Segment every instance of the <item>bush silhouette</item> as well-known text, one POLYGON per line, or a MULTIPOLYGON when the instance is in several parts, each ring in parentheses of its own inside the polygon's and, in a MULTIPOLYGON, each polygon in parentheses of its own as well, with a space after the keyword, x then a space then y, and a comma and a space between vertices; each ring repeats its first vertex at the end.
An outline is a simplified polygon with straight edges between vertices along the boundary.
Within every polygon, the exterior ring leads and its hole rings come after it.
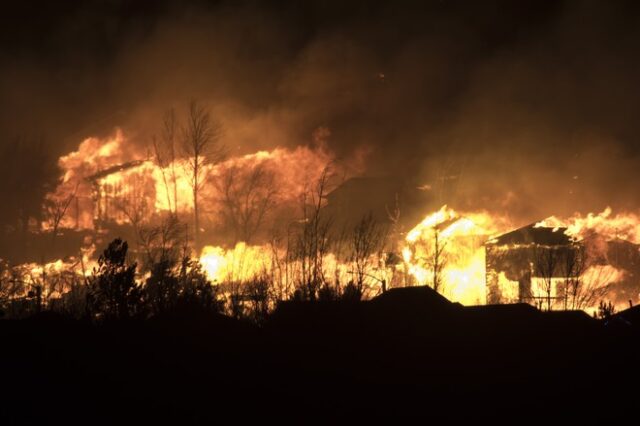
POLYGON ((152 314, 155 315, 166 313, 175 309, 179 300, 181 287, 179 277, 175 275, 174 267, 169 260, 161 260, 151 265, 151 273, 145 284, 145 297, 152 314))
POLYGON ((98 259, 98 268, 94 270, 89 282, 87 297, 87 308, 92 318, 99 320, 125 320, 143 315, 142 290, 135 281, 136 263, 127 264, 128 243, 118 238, 111 242, 98 259))

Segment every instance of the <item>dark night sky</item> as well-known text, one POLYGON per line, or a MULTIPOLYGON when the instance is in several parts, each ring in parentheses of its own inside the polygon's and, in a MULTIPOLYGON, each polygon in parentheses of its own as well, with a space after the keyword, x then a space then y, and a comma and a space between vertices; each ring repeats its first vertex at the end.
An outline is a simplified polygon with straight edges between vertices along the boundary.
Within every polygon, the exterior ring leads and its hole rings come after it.
POLYGON ((180 106, 193 97, 208 102, 225 127, 227 143, 245 151, 279 145, 292 146, 307 143, 315 128, 326 125, 331 131, 330 145, 339 155, 347 157, 361 147, 371 147, 369 175, 400 175, 416 182, 434 182, 435 176, 454 175, 456 183, 447 201, 460 206, 505 209, 515 215, 535 217, 604 208, 633 209, 640 207, 636 182, 640 174, 640 125, 635 116, 640 102, 637 80, 639 74, 640 4, 634 1, 444 1, 400 2, 288 1, 275 6, 260 2, 235 2, 109 1, 22 2, 3 6, 0 29, 0 136, 4 145, 18 135, 44 137, 55 156, 74 148, 84 136, 107 133, 119 125, 141 142, 154 130, 161 112, 171 105, 180 106))

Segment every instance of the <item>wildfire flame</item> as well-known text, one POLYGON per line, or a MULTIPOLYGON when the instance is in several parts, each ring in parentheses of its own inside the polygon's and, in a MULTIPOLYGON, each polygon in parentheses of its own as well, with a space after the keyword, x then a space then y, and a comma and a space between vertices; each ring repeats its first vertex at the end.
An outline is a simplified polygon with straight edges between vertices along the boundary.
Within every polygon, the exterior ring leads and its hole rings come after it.
POLYGON ((205 246, 202 251, 199 259, 205 272, 211 281, 216 284, 218 283, 231 281, 236 282, 248 281, 261 274, 270 270, 272 257, 270 248, 266 246, 249 246, 243 242, 239 242, 233 249, 225 250, 221 247, 217 246, 205 246))
MULTIPOLYGON (((49 231, 63 229, 98 230, 100 224, 111 222, 119 224, 132 223, 136 220, 150 223, 169 212, 188 217, 194 208, 188 158, 177 158, 167 163, 145 155, 141 148, 127 139, 122 131, 118 130, 107 139, 88 138, 81 142, 77 150, 61 157, 58 164, 62 172, 58 186, 46 198, 47 202, 64 207, 58 221, 44 220, 40 228, 49 231)), ((402 264, 386 265, 383 258, 369 260, 376 267, 366 273, 372 296, 391 284, 394 274, 402 273, 404 285, 430 285, 453 301, 469 305, 487 303, 487 273, 485 244, 493 238, 514 228, 508 217, 483 211, 457 212, 445 205, 414 226, 395 247, 400 251, 402 264)), ((300 202, 301 194, 322 175, 326 165, 335 159, 323 143, 314 148, 302 146, 293 149, 279 148, 229 158, 216 164, 204 164, 204 174, 216 181, 231 171, 243 173, 259 170, 273 177, 269 184, 274 203, 284 210, 300 202)), ((548 217, 534 226, 563 230, 572 240, 584 243, 591 256, 606 260, 590 263, 582 273, 582 281, 598 290, 629 278, 633 275, 609 262, 608 242, 621 240, 640 245, 640 216, 634 213, 613 213, 609 207, 600 213, 577 214, 568 218, 548 217)), ((301 282, 304 266, 277 247, 267 244, 251 244, 241 240, 229 248, 212 244, 204 246, 199 256, 204 271, 214 284, 248 282, 262 275, 282 284, 281 297, 292 297, 292 283, 301 282)), ((92 246, 77 256, 44 264, 31 263, 22 265, 17 269, 20 281, 35 285, 49 277, 72 271, 81 279, 90 273, 95 264, 92 246)), ((338 285, 354 281, 354 266, 348 259, 329 252, 322 255, 323 272, 338 285)), ((206 181, 201 190, 201 208, 210 224, 216 224, 222 194, 219 186, 206 181)), ((518 281, 512 281, 503 270, 495 276, 505 301, 518 301, 518 281)), ((539 277, 532 277, 531 283, 534 293, 542 284, 539 277)))
MULTIPOLYGON (((636 247, 640 242, 640 216, 632 212, 619 212, 614 215, 611 207, 607 207, 601 212, 584 215, 577 213, 567 218, 560 218, 552 216, 537 223, 535 227, 548 227, 556 229, 565 228, 565 234, 585 245, 590 263, 582 278, 584 285, 594 291, 608 292, 608 298, 613 299, 616 309, 623 309, 627 307, 630 300, 637 299, 640 294, 636 289, 635 293, 625 292, 620 283, 630 280, 633 284, 633 273, 626 271, 619 265, 615 265, 618 255, 617 250, 609 244, 622 241, 635 245, 631 252, 639 253, 640 247, 636 247)), ((599 301, 595 300, 583 308, 595 310, 599 301)))
MULTIPOLYGON (((189 213, 193 208, 191 178, 189 174, 188 159, 179 158, 161 168, 152 158, 145 157, 140 149, 126 139, 122 131, 118 130, 113 137, 102 140, 95 138, 86 138, 79 146, 77 150, 60 158, 58 164, 62 171, 61 181, 54 191, 46 197, 51 200, 62 200, 73 195, 77 201, 60 223, 61 228, 94 229, 96 220, 110 220, 120 224, 129 222, 131 214, 141 214, 145 219, 171 211, 174 205, 179 213, 189 213), (167 176, 172 176, 174 172, 176 191, 168 189, 167 176)), ((278 189, 274 195, 278 203, 283 204, 297 202, 299 195, 309 183, 318 179, 326 165, 333 161, 333 156, 323 145, 315 149, 307 146, 300 146, 294 149, 278 148, 230 158, 218 164, 205 164, 202 174, 214 178, 231 169, 252 170, 259 168, 273 176, 272 186, 278 189)), ((205 184, 201 190, 202 210, 213 213, 221 196, 216 185, 205 184)), ((43 229, 49 229, 48 225, 43 222, 43 229)))
POLYGON ((485 253, 483 245, 490 236, 508 229, 508 219, 495 217, 486 212, 459 213, 444 205, 440 210, 428 215, 417 225, 407 233, 402 251, 404 261, 408 267, 408 271, 418 285, 428 285, 434 288, 434 281, 441 281, 439 291, 451 300, 466 304, 484 304, 486 300, 485 273, 485 253))
POLYGON ((583 239, 595 234, 599 235, 608 241, 618 239, 622 239, 636 244, 640 244, 640 216, 633 213, 619 213, 613 216, 611 207, 606 207, 603 211, 597 214, 589 213, 585 216, 578 213, 571 217, 564 219, 552 216, 536 224, 537 227, 566 228, 565 233, 577 239, 583 239))

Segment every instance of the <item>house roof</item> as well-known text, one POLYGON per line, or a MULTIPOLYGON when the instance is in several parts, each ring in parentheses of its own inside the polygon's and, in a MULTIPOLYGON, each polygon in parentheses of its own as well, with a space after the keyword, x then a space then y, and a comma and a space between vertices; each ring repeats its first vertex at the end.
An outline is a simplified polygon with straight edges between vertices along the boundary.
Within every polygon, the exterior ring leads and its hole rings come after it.
POLYGON ((614 314, 613 319, 617 321, 622 321, 628 325, 640 326, 640 305, 636 305, 620 312, 614 314))
POLYGON ((517 229, 493 238, 486 242, 487 244, 496 245, 526 245, 533 244, 553 246, 558 245, 569 245, 573 239, 564 232, 568 229, 564 227, 555 228, 547 227, 536 227, 536 223, 533 223, 517 229))
POLYGON ((413 287, 393 288, 375 297, 371 300, 370 304, 379 307, 383 307, 404 310, 415 308, 421 311, 447 310, 453 307, 459 307, 460 305, 452 302, 428 286, 411 286, 413 287))
POLYGON ((113 174, 126 170, 139 166, 145 162, 145 160, 135 160, 113 166, 106 169, 101 170, 94 174, 87 177, 86 176, 86 180, 90 182, 94 182, 98 180, 113 174))

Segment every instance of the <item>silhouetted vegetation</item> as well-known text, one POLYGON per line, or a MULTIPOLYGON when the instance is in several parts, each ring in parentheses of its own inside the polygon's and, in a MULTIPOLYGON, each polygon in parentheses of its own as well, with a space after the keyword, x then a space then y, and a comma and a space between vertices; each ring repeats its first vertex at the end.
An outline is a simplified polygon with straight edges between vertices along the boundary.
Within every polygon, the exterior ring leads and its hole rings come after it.
POLYGON ((89 280, 89 285, 87 295, 87 307, 90 314, 94 319, 109 320, 125 320, 140 317, 144 314, 143 305, 143 294, 142 290, 135 281, 136 263, 127 264, 128 243, 119 239, 117 239, 110 243, 98 260, 98 266, 89 280))
MULTIPOLYGON (((34 276, 24 269, 13 267, 5 263, 0 264, 0 309, 7 318, 23 318, 44 310, 59 313, 72 318, 86 318, 96 322, 142 319, 178 312, 218 313, 224 311, 224 303, 219 287, 212 284, 197 261, 178 251, 175 246, 151 244, 142 256, 145 260, 143 267, 131 259, 128 243, 118 238, 112 241, 98 258, 97 265, 85 279, 78 271, 62 270, 53 275, 34 276)), ((167 242, 160 237, 158 241, 167 242)))
POLYGON ((601 300, 598 307, 597 317, 601 319, 608 320, 610 319, 615 312, 615 308, 611 302, 607 301, 601 300))
POLYGON ((133 263, 126 262, 127 244, 117 239, 103 253, 100 266, 91 278, 92 316, 106 321, 79 322, 51 312, 37 313, 27 320, 0 322, 0 362, 8 367, 3 376, 3 422, 57 420, 74 423, 94 417, 107 424, 127 418, 146 423, 210 424, 226 413, 241 413, 242 420, 279 418, 340 420, 345 414, 367 417, 426 415, 430 418, 461 410, 455 419, 509 416, 519 413, 524 399, 527 406, 546 407, 549 399, 563 403, 542 412, 560 412, 578 420, 587 412, 577 408, 589 403, 588 417, 611 419, 620 405, 632 404, 635 393, 627 392, 596 392, 592 389, 619 389, 638 378, 634 366, 640 351, 637 344, 640 328, 631 312, 616 322, 617 314, 611 313, 605 323, 576 312, 542 312, 527 304, 466 307, 451 303, 428 287, 410 287, 391 290, 367 302, 350 295, 356 285, 347 285, 341 301, 333 297, 284 302, 273 313, 266 313, 267 287, 264 279, 251 283, 245 302, 260 328, 216 313, 220 306, 214 289, 193 263, 180 264, 176 275, 172 269, 153 269, 154 282, 173 277, 151 292, 148 282, 134 291, 131 278, 133 263), (149 309, 147 321, 130 321, 149 309), (36 388, 42 399, 27 392, 36 388), (421 404, 409 403, 419 397, 421 404))
POLYGON ((194 245, 196 249, 200 248, 199 234, 201 234, 199 205, 202 189, 208 177, 204 171, 205 165, 220 162, 226 155, 226 148, 221 144, 220 139, 222 132, 221 124, 212 117, 208 108, 195 101, 191 101, 182 131, 182 138, 180 147, 188 160, 188 172, 192 195, 194 220, 194 245))

